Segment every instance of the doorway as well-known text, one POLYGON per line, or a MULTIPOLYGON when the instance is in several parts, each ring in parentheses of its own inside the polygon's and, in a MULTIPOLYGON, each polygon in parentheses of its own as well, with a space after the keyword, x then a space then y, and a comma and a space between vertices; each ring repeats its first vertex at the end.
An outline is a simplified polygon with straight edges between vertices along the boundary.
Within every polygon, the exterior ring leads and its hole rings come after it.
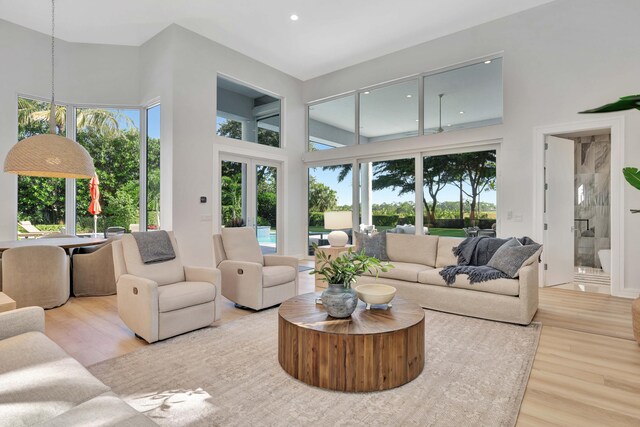
POLYGON ((610 204, 611 140, 610 129, 595 130, 548 136, 545 143, 545 209, 546 219, 545 240, 548 244, 548 260, 545 264, 545 285, 589 292, 611 294, 610 284, 611 262, 611 208, 610 204))
POLYGON ((254 227, 262 254, 271 254, 280 253, 280 243, 282 239, 282 233, 280 209, 280 201, 282 200, 281 163, 277 162, 234 155, 221 154, 220 161, 220 180, 221 184, 219 218, 222 227, 254 227))
POLYGON ((622 167, 624 148, 624 119, 619 117, 563 124, 536 128, 534 133, 536 168, 534 215, 535 229, 534 235, 544 243, 543 260, 540 273, 540 286, 559 286, 582 291, 606 293, 616 296, 628 296, 624 286, 624 212, 622 167))

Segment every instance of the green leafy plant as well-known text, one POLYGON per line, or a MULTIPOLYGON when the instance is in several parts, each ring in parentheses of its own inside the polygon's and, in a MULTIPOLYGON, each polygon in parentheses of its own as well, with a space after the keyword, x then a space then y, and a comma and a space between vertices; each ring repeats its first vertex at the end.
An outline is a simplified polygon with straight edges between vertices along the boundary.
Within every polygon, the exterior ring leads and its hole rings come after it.
MULTIPOLYGON (((633 109, 637 109, 640 110, 640 94, 638 95, 634 95, 622 97, 617 101, 600 107, 583 111, 579 114, 590 113, 604 113, 621 111, 633 109)), ((625 167, 623 170, 623 174, 628 183, 640 191, 640 172, 637 168, 629 167, 625 167)), ((640 209, 632 209, 631 213, 640 213, 640 209)))
POLYGON ((385 272, 394 267, 391 263, 382 263, 379 259, 365 255, 364 249, 360 252, 355 252, 350 248, 345 252, 334 258, 319 250, 315 243, 313 246, 318 262, 316 268, 308 274, 318 274, 323 276, 323 280, 330 284, 343 284, 345 288, 350 288, 352 284, 356 282, 357 277, 368 271, 376 271, 376 277, 379 272, 385 272))

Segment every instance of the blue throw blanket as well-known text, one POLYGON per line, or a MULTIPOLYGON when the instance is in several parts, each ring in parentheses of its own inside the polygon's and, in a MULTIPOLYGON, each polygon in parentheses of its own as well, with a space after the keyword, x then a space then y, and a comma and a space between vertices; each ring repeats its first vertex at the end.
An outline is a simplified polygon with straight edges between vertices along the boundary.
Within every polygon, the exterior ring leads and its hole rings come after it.
MULTIPOLYGON (((503 278, 509 278, 509 276, 502 272, 486 265, 493 256, 499 247, 506 243, 509 239, 491 238, 486 236, 480 237, 471 237, 464 240, 458 247, 454 248, 453 252, 458 258, 458 265, 444 267, 440 274, 448 286, 454 285, 457 274, 467 274, 471 284, 503 278)), ((518 240, 523 244, 528 244, 531 239, 525 237, 518 240)))

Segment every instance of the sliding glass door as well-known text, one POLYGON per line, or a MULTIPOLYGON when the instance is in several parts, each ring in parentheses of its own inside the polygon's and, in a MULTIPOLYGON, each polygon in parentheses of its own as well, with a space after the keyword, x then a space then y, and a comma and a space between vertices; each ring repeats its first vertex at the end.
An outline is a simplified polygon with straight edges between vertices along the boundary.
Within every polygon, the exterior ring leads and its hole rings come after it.
POLYGON ((279 224, 279 203, 281 199, 281 182, 280 178, 281 164, 277 162, 273 162, 232 155, 222 155, 220 169, 221 194, 220 213, 220 223, 222 227, 253 227, 256 231, 256 235, 263 254, 277 253, 282 230, 279 224))

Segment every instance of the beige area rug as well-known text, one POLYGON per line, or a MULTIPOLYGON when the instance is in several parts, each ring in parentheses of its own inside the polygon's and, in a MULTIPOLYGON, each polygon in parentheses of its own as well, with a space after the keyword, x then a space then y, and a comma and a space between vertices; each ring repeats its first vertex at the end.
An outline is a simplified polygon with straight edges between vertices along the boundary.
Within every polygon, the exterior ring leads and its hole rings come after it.
POLYGON ((515 424, 537 346, 541 325, 535 324, 525 327, 469 318, 426 310, 426 348, 425 369, 419 377, 404 386, 388 391, 358 394, 329 391, 309 386, 292 378, 281 369, 277 359, 277 309, 271 309, 216 327, 207 328, 146 347, 130 354, 93 365, 88 369, 109 386, 128 403, 161 425, 182 426, 346 426, 366 425, 394 426, 511 426, 515 424))

